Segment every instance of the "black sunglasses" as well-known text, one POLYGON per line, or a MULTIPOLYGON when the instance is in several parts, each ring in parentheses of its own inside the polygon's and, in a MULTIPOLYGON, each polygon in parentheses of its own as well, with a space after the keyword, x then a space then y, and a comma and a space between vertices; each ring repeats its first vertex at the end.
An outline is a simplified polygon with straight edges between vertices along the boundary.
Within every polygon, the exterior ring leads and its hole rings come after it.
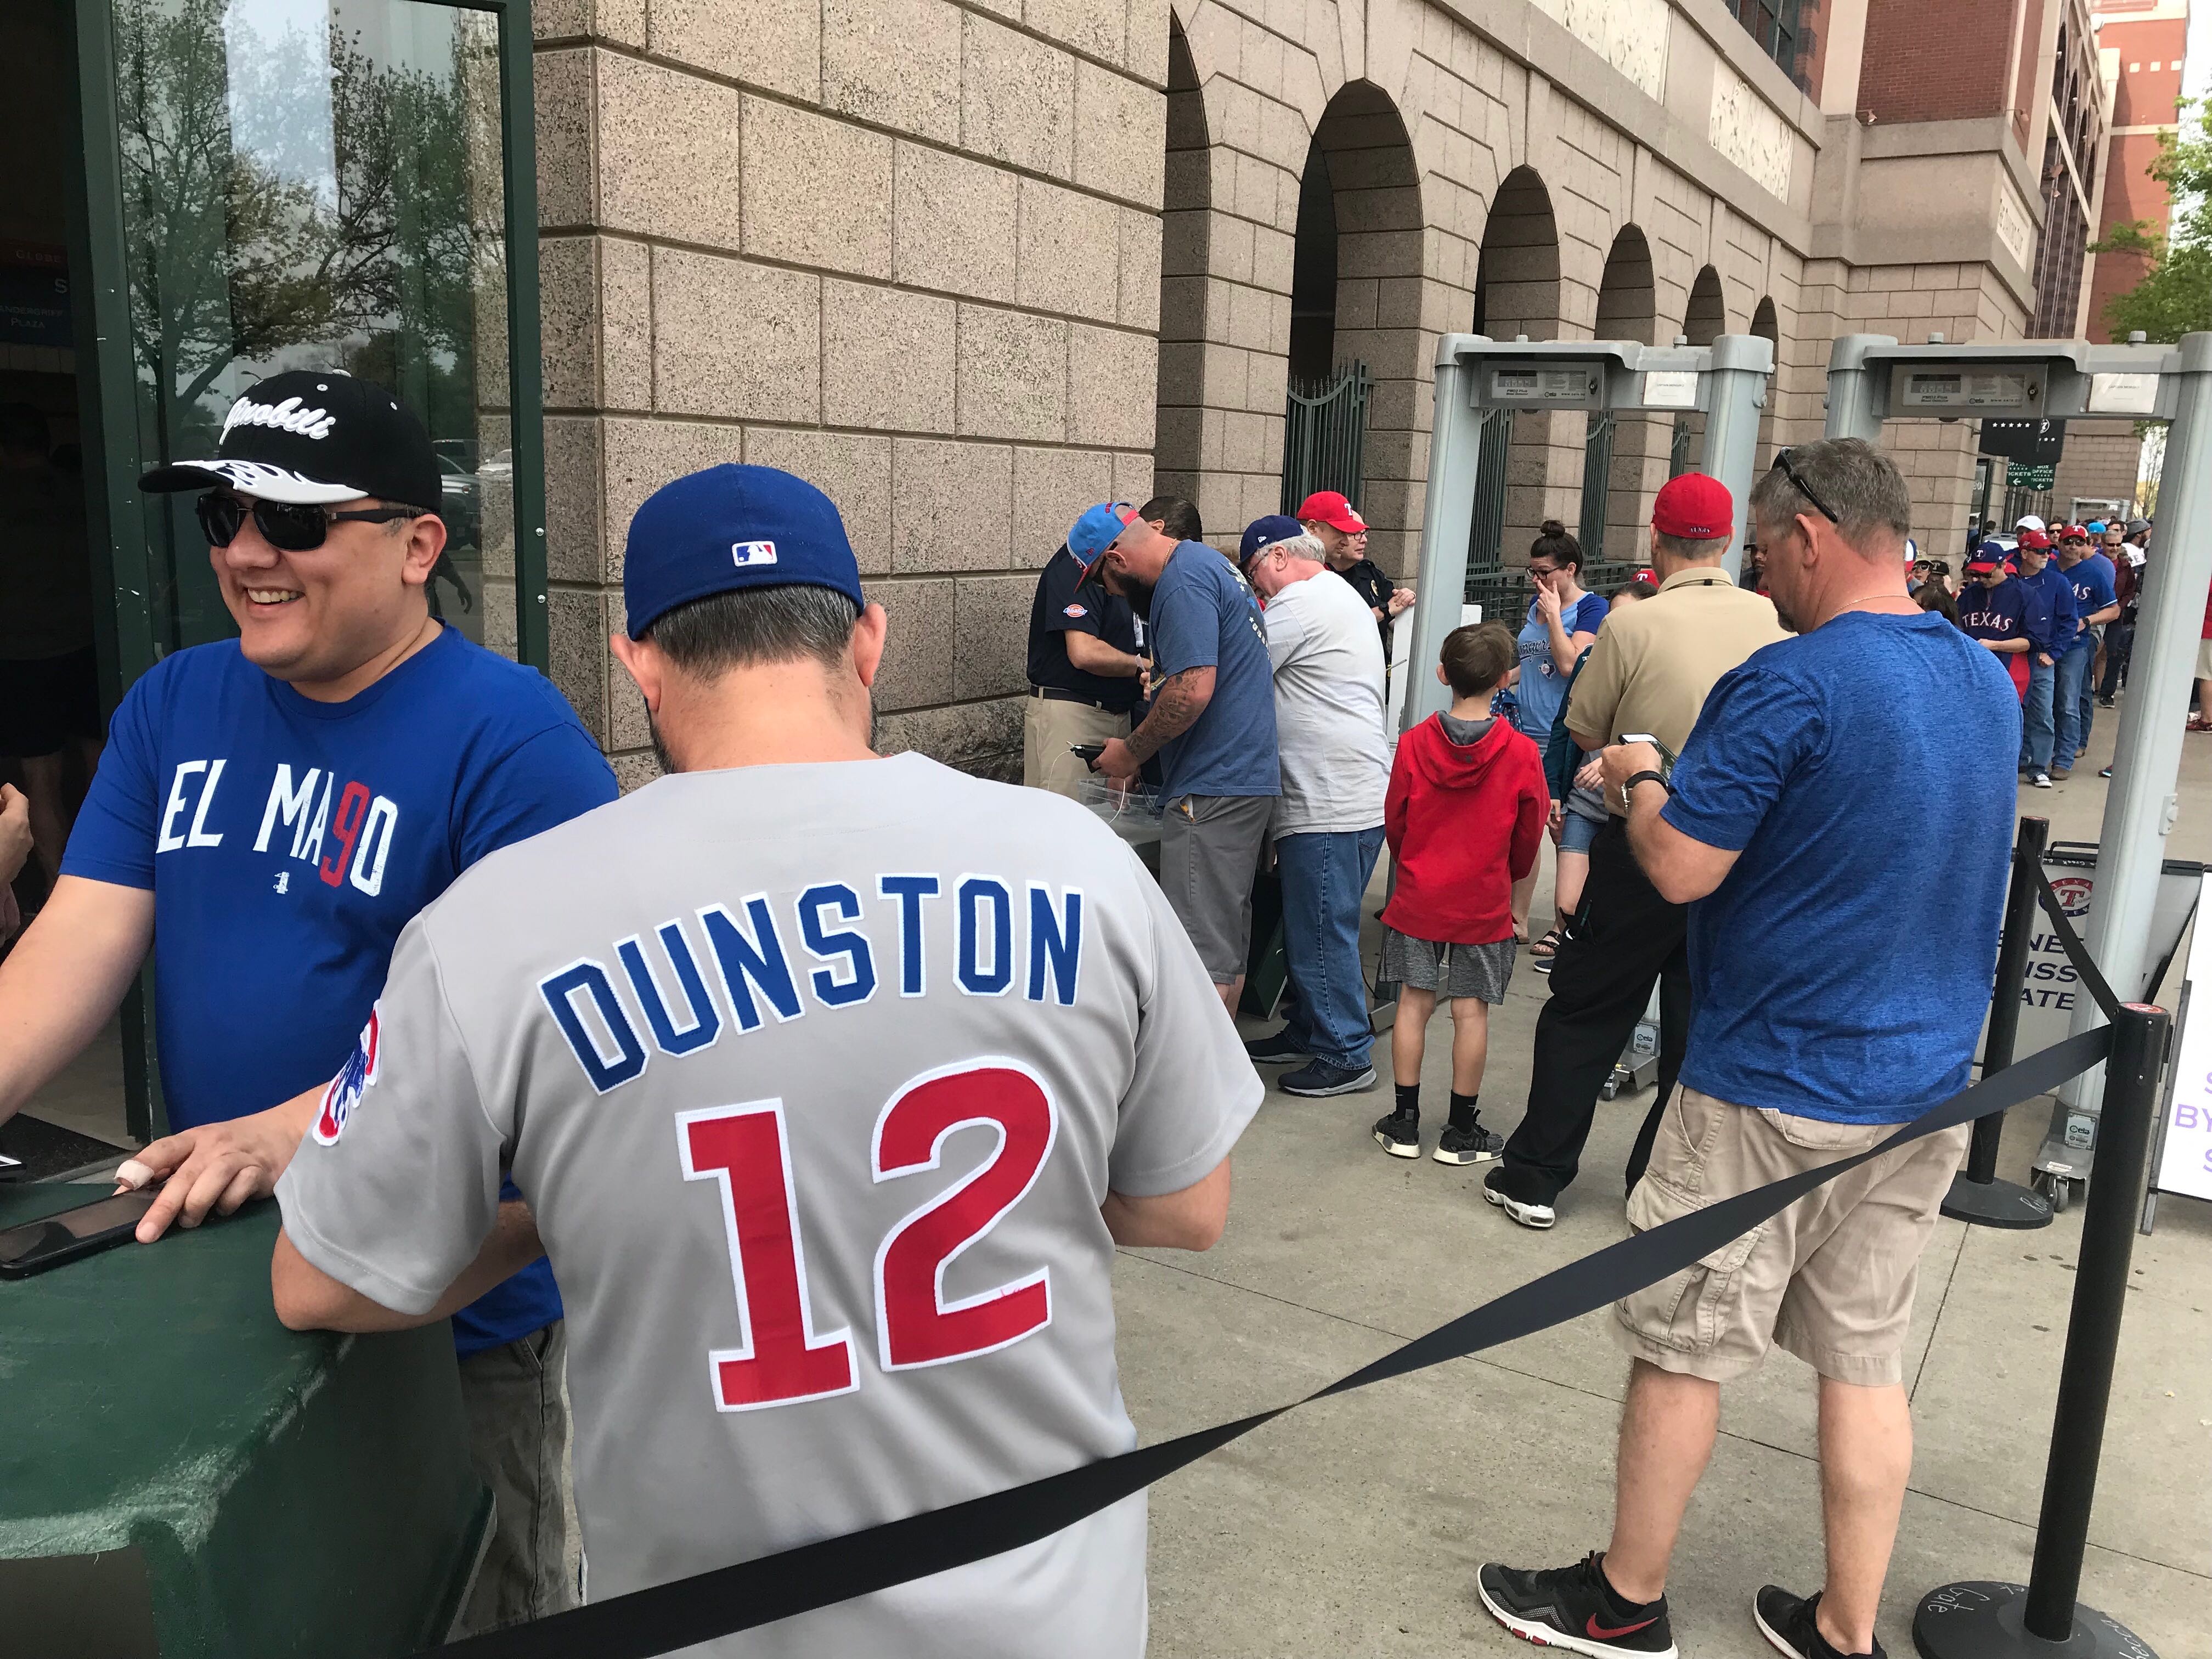
POLYGON ((1791 465, 1790 459, 1791 450, 1785 447, 1776 453, 1773 465, 1783 472, 1794 487, 1832 524, 1840 524, 1839 515, 1819 497, 1791 465))
POLYGON ((259 532, 271 546, 284 551, 307 551, 324 544, 331 523, 347 521, 384 523, 424 515, 424 510, 401 505, 337 513, 319 505, 286 503, 255 498, 251 501, 220 489, 200 495, 195 506, 199 522, 210 545, 219 548, 229 546, 250 514, 259 532))

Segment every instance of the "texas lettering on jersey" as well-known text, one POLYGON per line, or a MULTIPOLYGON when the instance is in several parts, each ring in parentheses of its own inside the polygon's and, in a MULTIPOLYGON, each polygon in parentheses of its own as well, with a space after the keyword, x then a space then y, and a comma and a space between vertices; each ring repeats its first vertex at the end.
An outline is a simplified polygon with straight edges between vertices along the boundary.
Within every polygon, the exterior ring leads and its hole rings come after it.
MULTIPOLYGON (((380 893, 401 815, 397 803, 360 781, 339 781, 333 772, 309 766, 296 775, 289 763, 275 765, 252 843, 252 851, 312 865, 324 884, 335 888, 348 884, 370 897, 380 893)), ((173 769, 160 821, 156 855, 220 847, 240 825, 227 827, 216 809, 229 761, 218 757, 181 761, 173 769)), ((278 872, 275 891, 288 892, 289 872, 278 872)))
POLYGON ((822 882, 805 887, 781 916, 764 894, 698 908, 694 923, 707 948, 702 953, 679 918, 654 927, 650 951, 641 933, 613 943, 616 968, 596 957, 579 958, 539 980, 539 994, 587 1079, 603 1095, 639 1077, 648 1064, 646 1035, 661 1054, 678 1059, 711 1046, 721 1034, 724 1006, 740 1033, 760 1029, 769 1014, 781 1024, 816 1008, 839 1009, 866 1003, 890 979, 902 998, 927 995, 925 939, 933 925, 954 928, 957 988, 969 997, 1006 997, 1019 982, 1028 1002, 1071 1007, 1076 1003, 1085 938, 1083 890, 1026 883, 1025 902, 1018 902, 1013 883, 990 875, 882 874, 876 882, 879 920, 866 924, 860 895, 848 883, 822 882), (711 964, 722 999, 710 995, 702 957, 711 964), (618 994, 617 974, 631 999, 618 994))

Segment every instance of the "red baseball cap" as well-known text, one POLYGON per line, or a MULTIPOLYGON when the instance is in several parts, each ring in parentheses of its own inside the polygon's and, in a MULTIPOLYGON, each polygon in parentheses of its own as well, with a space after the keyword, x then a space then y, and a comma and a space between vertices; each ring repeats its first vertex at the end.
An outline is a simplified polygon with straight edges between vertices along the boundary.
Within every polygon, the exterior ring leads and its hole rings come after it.
POLYGON ((2049 535, 2043 532, 2031 529, 2021 532, 2017 538, 2017 548, 2025 550, 2048 552, 2051 546, 2051 540, 2049 535))
POLYGON ((1319 491, 1310 495, 1301 504, 1295 515, 1299 520, 1312 520, 1326 524, 1347 535, 1355 535, 1364 532, 1369 527, 1342 493, 1334 491, 1319 491))
POLYGON ((1696 541, 1713 540, 1734 535, 1733 501, 1726 487, 1716 478, 1698 472, 1686 472, 1668 480, 1657 493, 1652 519, 1653 527, 1663 534, 1696 541))

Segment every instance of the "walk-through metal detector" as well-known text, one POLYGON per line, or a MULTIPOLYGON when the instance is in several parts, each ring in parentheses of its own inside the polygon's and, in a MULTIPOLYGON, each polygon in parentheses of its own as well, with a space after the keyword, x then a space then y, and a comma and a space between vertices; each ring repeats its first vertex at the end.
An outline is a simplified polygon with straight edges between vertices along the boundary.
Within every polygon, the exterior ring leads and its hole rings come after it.
MULTIPOLYGON (((2175 819, 2183 722, 2198 642, 2201 600, 2212 580, 2212 332, 2197 332, 2172 345, 2102 345, 2051 339, 1990 344, 1902 344, 1888 336, 1854 335, 1836 339, 1831 356, 1826 435, 1879 441, 1882 425, 1892 420, 2108 416, 2170 422, 2153 556, 2148 564, 2096 864, 2095 895, 2086 943, 2123 1000, 2147 1000, 2158 956, 2150 939, 2166 838, 2175 819)), ((2040 1189, 2087 1179, 2092 1170, 2105 1073, 2101 1066, 2062 1093, 2035 1169, 2040 1189)), ((2092 999, 2077 998, 2069 1031, 2077 1033, 2103 1023, 2092 999)))
MULTIPOLYGON (((1635 341, 1498 341, 1474 333, 1443 336, 1436 359, 1435 406, 1413 630, 1407 670, 1413 690, 1403 702, 1402 729, 1449 706, 1445 690, 1431 672, 1445 637, 1460 624, 1480 463, 1481 420, 1493 410, 1602 411, 1674 415, 1698 411, 1706 414, 1706 469, 1727 485, 1735 504, 1738 534, 1726 558, 1730 574, 1735 575, 1756 457, 1759 422, 1773 365, 1773 343, 1761 337, 1723 335, 1705 347, 1651 347, 1635 341)), ((1518 618, 1498 618, 1516 629, 1518 618)))

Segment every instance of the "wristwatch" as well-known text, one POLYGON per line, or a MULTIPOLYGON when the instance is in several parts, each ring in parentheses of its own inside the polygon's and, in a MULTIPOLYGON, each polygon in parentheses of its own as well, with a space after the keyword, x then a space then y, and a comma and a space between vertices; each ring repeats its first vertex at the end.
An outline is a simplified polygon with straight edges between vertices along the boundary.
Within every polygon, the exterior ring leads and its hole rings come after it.
POLYGON ((1631 797, 1635 787, 1645 781, 1659 781, 1663 788, 1671 789, 1663 774, 1656 769, 1645 769, 1630 775, 1622 784, 1622 795, 1624 802, 1631 797))

